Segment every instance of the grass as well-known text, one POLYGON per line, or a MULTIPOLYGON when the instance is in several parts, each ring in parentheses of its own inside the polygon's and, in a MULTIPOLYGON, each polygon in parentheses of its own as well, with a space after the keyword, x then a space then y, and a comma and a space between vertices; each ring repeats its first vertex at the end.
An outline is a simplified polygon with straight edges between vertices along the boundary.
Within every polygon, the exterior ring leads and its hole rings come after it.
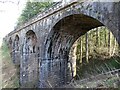
POLYGON ((86 63, 85 57, 84 59, 83 57, 83 62, 84 63, 80 64, 78 59, 77 61, 77 73, 79 77, 75 77, 78 79, 83 79, 89 77, 91 75, 95 75, 106 72, 116 69, 120 69, 120 56, 115 55, 115 56, 110 57, 106 58, 103 58, 102 56, 91 58, 92 59, 88 62, 90 63, 86 63))
POLYGON ((89 63, 86 62, 85 57, 83 57, 83 62, 81 63, 79 63, 79 60, 76 60, 77 67, 76 71, 77 69, 77 74, 75 78, 74 82, 73 82, 66 87, 74 86, 72 87, 77 88, 114 88, 119 87, 120 89, 120 75, 116 76, 117 75, 107 74, 109 75, 104 75, 104 73, 106 73, 110 71, 113 71, 117 69, 120 69, 120 55, 119 53, 114 55, 110 57, 107 53, 107 51, 105 54, 103 53, 96 54, 96 57, 94 53, 94 56, 91 56, 91 58, 89 58, 89 63))
POLYGON ((17 73, 18 71, 16 67, 12 62, 11 55, 10 57, 10 52, 8 48, 8 47, 4 41, 0 49, 1 58, 0 56, 2 63, 2 74, 1 72, 2 80, 2 88, 18 88, 19 86, 19 81, 17 73))
POLYGON ((120 72, 119 71, 115 72, 117 71, 112 71, 115 73, 113 74, 109 73, 111 72, 106 72, 106 76, 105 74, 101 74, 94 76, 93 75, 91 79, 91 77, 80 80, 77 80, 73 81, 69 84, 64 86, 66 88, 120 88, 120 76, 116 75, 120 72))

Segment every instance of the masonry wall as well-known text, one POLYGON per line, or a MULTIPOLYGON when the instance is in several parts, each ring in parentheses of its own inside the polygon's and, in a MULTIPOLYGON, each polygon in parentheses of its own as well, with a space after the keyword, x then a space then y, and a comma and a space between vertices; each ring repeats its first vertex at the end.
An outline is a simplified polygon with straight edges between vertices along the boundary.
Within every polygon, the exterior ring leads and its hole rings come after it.
MULTIPOLYGON (((113 34, 116 38, 119 44, 120 44, 120 14, 119 9, 120 3, 104 3, 88 2, 86 1, 82 3, 75 2, 68 4, 70 5, 63 6, 59 6, 51 9, 37 16, 23 25, 17 28, 12 32, 6 36, 6 42, 8 42, 8 44, 11 51, 11 55, 13 59, 13 61, 19 64, 20 64, 20 81, 21 87, 57 87, 61 85, 66 84, 72 79, 67 77, 72 74, 67 71, 68 69, 68 58, 70 49, 73 44, 80 36, 84 34, 91 29, 101 26, 105 26, 110 30, 111 30, 113 34), (35 52, 28 52, 30 48, 29 47, 30 44, 27 44, 27 39, 26 35, 30 30, 34 32, 37 41, 35 45, 35 52), (19 37, 19 53, 17 53, 14 49, 15 44, 14 46, 15 36, 18 35, 19 37), (12 43, 9 42, 10 40, 12 43)), ((31 43, 31 47, 33 48, 31 43)), ((33 41, 35 40, 30 39, 33 41)))

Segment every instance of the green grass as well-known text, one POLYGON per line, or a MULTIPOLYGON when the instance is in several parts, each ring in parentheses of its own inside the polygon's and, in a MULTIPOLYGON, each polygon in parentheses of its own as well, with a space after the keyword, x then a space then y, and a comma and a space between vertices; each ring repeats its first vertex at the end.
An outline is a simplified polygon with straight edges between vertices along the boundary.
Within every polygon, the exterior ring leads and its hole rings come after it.
POLYGON ((7 44, 4 42, 3 41, 1 48, 0 47, 1 57, 0 57, 2 61, 2 88, 18 88, 19 86, 19 78, 17 77, 19 77, 17 73, 19 71, 13 63, 10 55, 10 50, 8 48, 7 44))
POLYGON ((7 59, 10 58, 10 52, 6 43, 4 42, 3 41, 1 48, 0 49, 2 57, 7 59))
POLYGON ((120 57, 118 56, 114 56, 110 58, 105 58, 103 59, 102 57, 98 57, 92 58, 91 59, 88 64, 87 62, 86 64, 86 61, 84 57, 83 59, 83 63, 81 64, 79 64, 79 59, 77 62, 77 73, 79 77, 77 77, 77 79, 81 78, 81 79, 89 77, 89 75, 92 75, 90 76, 99 74, 104 73, 110 71, 114 69, 120 69, 120 57))

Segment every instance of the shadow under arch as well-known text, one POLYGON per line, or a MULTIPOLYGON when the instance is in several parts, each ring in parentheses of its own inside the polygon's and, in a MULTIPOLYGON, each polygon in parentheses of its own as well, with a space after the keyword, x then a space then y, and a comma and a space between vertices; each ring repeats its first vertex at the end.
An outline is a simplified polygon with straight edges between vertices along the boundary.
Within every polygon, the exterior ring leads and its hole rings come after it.
POLYGON ((20 55, 19 57, 20 53, 20 48, 19 44, 20 46, 19 36, 17 35, 15 35, 15 38, 13 44, 13 53, 12 57, 13 61, 14 64, 19 65, 20 63, 20 55))
POLYGON ((9 48, 12 48, 12 38, 10 36, 8 43, 9 48))
POLYGON ((49 81, 52 86, 53 87, 57 87, 65 84, 70 81, 71 78, 69 78, 70 75, 67 70, 68 68, 68 62, 70 49, 75 41, 81 36, 83 35, 90 30, 101 26, 105 26, 101 22, 89 16, 81 14, 74 14, 63 18, 55 24, 55 25, 51 30, 51 31, 48 36, 45 43, 44 54, 44 63, 46 63, 46 65, 42 64, 40 70, 43 73, 40 73, 40 78, 41 82, 40 83, 40 87, 48 87, 49 85, 50 84, 46 81, 49 81))
POLYGON ((14 42, 15 46, 14 46, 16 51, 19 51, 19 36, 17 35, 16 34, 14 42))
MULTIPOLYGON (((71 42, 70 48, 71 46, 79 37, 83 35, 90 30, 94 28, 101 27, 99 26, 104 26, 102 23, 95 19, 89 16, 81 14, 76 14, 72 15, 65 17, 55 24, 55 25, 51 30, 51 32, 50 32, 46 41, 46 46, 48 42, 51 44, 52 44, 60 37, 58 36, 66 37, 64 38, 69 37, 66 39, 70 39, 68 38, 73 37, 74 39, 72 44, 71 42)), ((48 51, 46 52, 50 52, 50 53, 51 54, 51 53, 52 52, 49 48, 48 46, 48 51)), ((52 55, 50 55, 49 56, 50 59, 52 56, 52 55)))
POLYGON ((10 53, 11 58, 12 56, 13 43, 11 36, 8 41, 8 46, 10 53))
POLYGON ((37 37, 34 31, 30 30, 26 33, 26 37, 24 38, 26 38, 26 42, 29 46, 29 50, 31 53, 35 53, 35 49, 37 41, 37 37))
POLYGON ((36 52, 37 46, 37 38, 36 33, 32 30, 30 30, 26 32, 23 46, 22 47, 22 54, 21 59, 22 57, 20 65, 21 68, 20 71, 20 83, 22 88, 26 87, 30 88, 34 88, 37 87, 38 79, 38 64, 39 66, 38 62, 38 58, 36 57, 37 55, 37 50, 36 52))

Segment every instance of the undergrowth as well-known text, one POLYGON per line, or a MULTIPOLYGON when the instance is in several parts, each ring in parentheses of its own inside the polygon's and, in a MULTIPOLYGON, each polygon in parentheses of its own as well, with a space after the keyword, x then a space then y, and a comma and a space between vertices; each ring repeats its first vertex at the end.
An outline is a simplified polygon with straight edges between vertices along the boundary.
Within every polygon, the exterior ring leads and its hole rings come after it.
POLYGON ((15 65, 13 63, 11 58, 10 51, 8 48, 7 44, 4 42, 3 41, 1 48, 0 47, 1 57, 0 57, 2 61, 2 88, 18 88, 19 86, 19 81, 17 71, 19 70, 17 70, 15 65))

